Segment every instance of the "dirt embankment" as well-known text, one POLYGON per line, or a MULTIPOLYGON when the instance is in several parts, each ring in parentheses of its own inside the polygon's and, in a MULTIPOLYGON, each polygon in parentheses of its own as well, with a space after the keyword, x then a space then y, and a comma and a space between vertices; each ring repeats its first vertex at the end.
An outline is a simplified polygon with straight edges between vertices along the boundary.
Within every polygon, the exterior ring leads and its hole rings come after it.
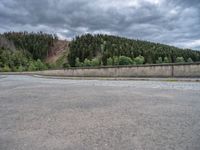
POLYGON ((48 63, 56 63, 57 60, 61 57, 67 52, 68 54, 69 48, 69 41, 63 40, 59 40, 55 42, 54 41, 54 46, 52 47, 51 52, 47 58, 46 58, 45 62, 48 63))

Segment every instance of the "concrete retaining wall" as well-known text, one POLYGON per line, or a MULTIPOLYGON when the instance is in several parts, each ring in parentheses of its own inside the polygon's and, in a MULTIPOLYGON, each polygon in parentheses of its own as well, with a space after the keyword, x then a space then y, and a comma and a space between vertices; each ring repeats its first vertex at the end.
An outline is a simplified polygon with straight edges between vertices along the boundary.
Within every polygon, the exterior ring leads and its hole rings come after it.
POLYGON ((183 64, 173 64, 153 65, 133 66, 112 67, 108 67, 88 68, 72 68, 64 70, 53 70, 43 71, 37 72, 37 74, 44 75, 62 76, 75 77, 200 77, 200 63, 187 63, 183 64))

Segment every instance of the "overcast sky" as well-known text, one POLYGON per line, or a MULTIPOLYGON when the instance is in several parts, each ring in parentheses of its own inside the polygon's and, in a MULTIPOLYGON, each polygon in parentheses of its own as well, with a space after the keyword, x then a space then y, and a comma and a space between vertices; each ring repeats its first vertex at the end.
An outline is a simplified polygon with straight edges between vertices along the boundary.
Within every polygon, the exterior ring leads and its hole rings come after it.
POLYGON ((122 36, 130 38, 139 39, 163 43, 185 48, 191 48, 200 50, 200 0, 0 0, 0 33, 11 31, 41 31, 51 33, 56 33, 61 38, 66 38, 70 39, 80 34, 89 33, 103 33, 122 36))

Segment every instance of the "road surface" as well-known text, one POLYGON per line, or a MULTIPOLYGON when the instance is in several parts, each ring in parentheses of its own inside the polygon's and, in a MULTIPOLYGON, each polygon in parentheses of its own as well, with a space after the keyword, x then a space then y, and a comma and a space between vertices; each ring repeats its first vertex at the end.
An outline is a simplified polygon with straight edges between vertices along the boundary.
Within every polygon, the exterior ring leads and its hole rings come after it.
POLYGON ((200 150, 200 83, 196 82, 170 82, 148 81, 132 81, 78 80, 50 79, 39 78, 28 76, 0 76, 0 150, 96 150, 162 150, 166 150, 170 149, 179 150, 200 150))

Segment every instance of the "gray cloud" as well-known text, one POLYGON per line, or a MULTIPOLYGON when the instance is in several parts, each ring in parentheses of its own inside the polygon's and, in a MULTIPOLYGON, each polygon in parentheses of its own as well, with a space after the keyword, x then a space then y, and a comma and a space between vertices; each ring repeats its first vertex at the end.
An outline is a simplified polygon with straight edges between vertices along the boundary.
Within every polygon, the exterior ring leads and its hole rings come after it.
POLYGON ((164 43, 181 47, 186 48, 200 49, 200 4, 199 0, 124 0, 79 0, 7 0, 0 0, 0 31, 1 33, 9 31, 42 31, 50 33, 56 33, 59 37, 66 38, 72 38, 77 35, 87 33, 104 33, 117 35, 132 38, 164 43))

